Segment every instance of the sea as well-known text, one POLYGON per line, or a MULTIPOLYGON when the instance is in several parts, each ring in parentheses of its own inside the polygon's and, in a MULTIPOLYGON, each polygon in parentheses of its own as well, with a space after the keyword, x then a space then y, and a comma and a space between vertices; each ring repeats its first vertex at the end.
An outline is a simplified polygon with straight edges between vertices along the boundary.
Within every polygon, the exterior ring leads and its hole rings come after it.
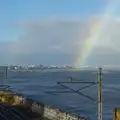
MULTIPOLYGON (((59 70, 60 69, 49 70, 46 69, 42 70, 21 71, 8 71, 8 75, 7 82, 11 87, 10 89, 11 89, 17 93, 23 94, 24 96, 35 100, 50 106, 53 107, 59 108, 66 111, 74 113, 78 115, 84 116, 88 117, 89 120, 97 120, 98 113, 97 112, 98 106, 97 102, 98 96, 98 83, 97 85, 98 79, 98 70, 81 70, 65 69, 59 70)), ((113 114, 114 110, 116 107, 120 107, 120 71, 119 69, 115 70, 107 69, 109 70, 103 70, 102 83, 102 92, 103 100, 102 98, 103 106, 103 120, 113 120, 113 114)))

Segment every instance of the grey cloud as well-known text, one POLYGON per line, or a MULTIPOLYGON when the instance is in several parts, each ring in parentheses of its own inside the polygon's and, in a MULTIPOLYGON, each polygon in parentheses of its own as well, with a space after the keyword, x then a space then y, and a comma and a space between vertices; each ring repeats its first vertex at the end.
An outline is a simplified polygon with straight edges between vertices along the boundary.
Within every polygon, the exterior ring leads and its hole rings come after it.
POLYGON ((49 23, 36 23, 34 22, 28 25, 24 28, 26 30, 26 34, 20 38, 18 40, 12 47, 16 51, 12 50, 11 52, 18 53, 26 54, 33 53, 44 53, 55 52, 55 47, 57 51, 61 52, 70 53, 74 51, 74 49, 78 46, 75 43, 81 40, 84 40, 85 34, 85 29, 87 33, 87 29, 84 28, 87 27, 80 22, 58 21, 54 21, 54 24, 53 22, 49 23), (20 49, 21 47, 25 49, 20 49))
MULTIPOLYGON (((73 64, 78 55, 83 47, 84 46, 82 46, 86 38, 89 38, 91 27, 96 21, 97 20, 91 21, 88 20, 84 21, 80 20, 78 21, 72 20, 74 21, 64 20, 49 20, 44 22, 42 21, 36 21, 21 23, 19 27, 18 25, 17 27, 24 30, 24 34, 22 36, 18 36, 18 38, 16 41, 7 43, 1 43, 0 46, 0 55, 2 56, 1 63, 16 63, 20 64, 29 63, 35 63, 40 64, 38 63, 49 64, 73 64)), ((119 46, 120 42, 119 40, 120 36, 119 31, 120 33, 120 22, 118 21, 112 21, 112 23, 106 25, 102 35, 99 39, 96 45, 96 47, 93 51, 89 58, 88 64, 94 65, 95 64, 114 64, 114 62, 118 64, 120 64, 120 62, 116 62, 114 59, 120 60, 119 46), (112 58, 111 60, 109 59, 112 58)))

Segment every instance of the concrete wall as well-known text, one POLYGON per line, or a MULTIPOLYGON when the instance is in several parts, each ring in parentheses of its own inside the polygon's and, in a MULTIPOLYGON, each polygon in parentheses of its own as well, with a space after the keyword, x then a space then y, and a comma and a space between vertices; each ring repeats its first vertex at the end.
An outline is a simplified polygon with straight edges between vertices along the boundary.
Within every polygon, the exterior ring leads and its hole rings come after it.
POLYGON ((53 108, 49 106, 47 106, 41 103, 35 101, 31 99, 24 98, 24 96, 16 94, 15 96, 14 94, 14 100, 15 104, 22 104, 26 107, 27 107, 33 111, 34 112, 38 113, 40 116, 40 117, 47 118, 50 120, 88 120, 87 118, 83 118, 80 116, 75 115, 67 112, 65 111, 63 111, 59 109, 53 108))
POLYGON ((83 118, 79 116, 75 115, 62 111, 61 111, 58 109, 54 109, 49 107, 45 107, 44 110, 44 116, 51 119, 52 120, 88 120, 85 118, 83 118))

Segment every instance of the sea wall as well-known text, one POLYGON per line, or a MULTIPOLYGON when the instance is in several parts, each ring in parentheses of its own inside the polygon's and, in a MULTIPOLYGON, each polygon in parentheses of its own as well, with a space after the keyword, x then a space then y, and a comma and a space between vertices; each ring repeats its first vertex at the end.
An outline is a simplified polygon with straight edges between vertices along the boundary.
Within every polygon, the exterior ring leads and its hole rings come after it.
POLYGON ((50 120, 88 120, 88 119, 84 117, 78 116, 74 114, 63 111, 62 110, 53 108, 49 106, 46 106, 42 104, 35 102, 33 102, 31 109, 32 107, 32 111, 36 112, 43 116, 44 118, 48 118, 50 120))
POLYGON ((46 118, 50 118, 52 120, 88 120, 86 118, 75 115, 72 114, 64 111, 62 111, 58 109, 54 109, 46 106, 44 109, 44 115, 46 118))
POLYGON ((47 120, 89 120, 85 117, 79 116, 72 113, 71 113, 64 111, 63 111, 59 109, 54 108, 43 104, 39 102, 37 102, 31 99, 25 98, 23 95, 13 94, 12 91, 2 91, 0 92, 2 96, 0 97, 3 98, 4 98, 4 102, 6 101, 8 104, 10 100, 11 102, 11 97, 9 97, 9 100, 8 97, 9 96, 13 96, 12 99, 14 98, 13 103, 10 102, 10 104, 16 105, 20 105, 20 104, 24 106, 25 107, 26 107, 30 110, 40 115, 40 118, 47 118, 47 120))

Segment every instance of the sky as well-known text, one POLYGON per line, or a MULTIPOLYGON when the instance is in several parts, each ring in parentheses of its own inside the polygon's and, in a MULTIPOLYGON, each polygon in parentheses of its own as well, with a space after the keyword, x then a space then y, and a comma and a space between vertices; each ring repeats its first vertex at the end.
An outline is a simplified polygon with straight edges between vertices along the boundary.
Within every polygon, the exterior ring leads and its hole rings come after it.
MULTIPOLYGON (((94 23, 97 23, 101 19, 102 21, 106 8, 112 0, 0 0, 0 54, 1 58, 0 60, 0 64, 34 64, 57 65, 74 65, 80 51, 83 49, 82 46, 87 37, 89 37, 90 30, 94 23)), ((119 4, 115 4, 115 10, 114 15, 105 27, 105 32, 99 37, 101 38, 97 43, 92 52, 86 59, 88 59, 87 65, 96 65, 100 64, 105 65, 120 65, 120 51, 119 47, 120 41, 119 42, 120 32, 120 21, 119 17, 120 9, 119 4)))

